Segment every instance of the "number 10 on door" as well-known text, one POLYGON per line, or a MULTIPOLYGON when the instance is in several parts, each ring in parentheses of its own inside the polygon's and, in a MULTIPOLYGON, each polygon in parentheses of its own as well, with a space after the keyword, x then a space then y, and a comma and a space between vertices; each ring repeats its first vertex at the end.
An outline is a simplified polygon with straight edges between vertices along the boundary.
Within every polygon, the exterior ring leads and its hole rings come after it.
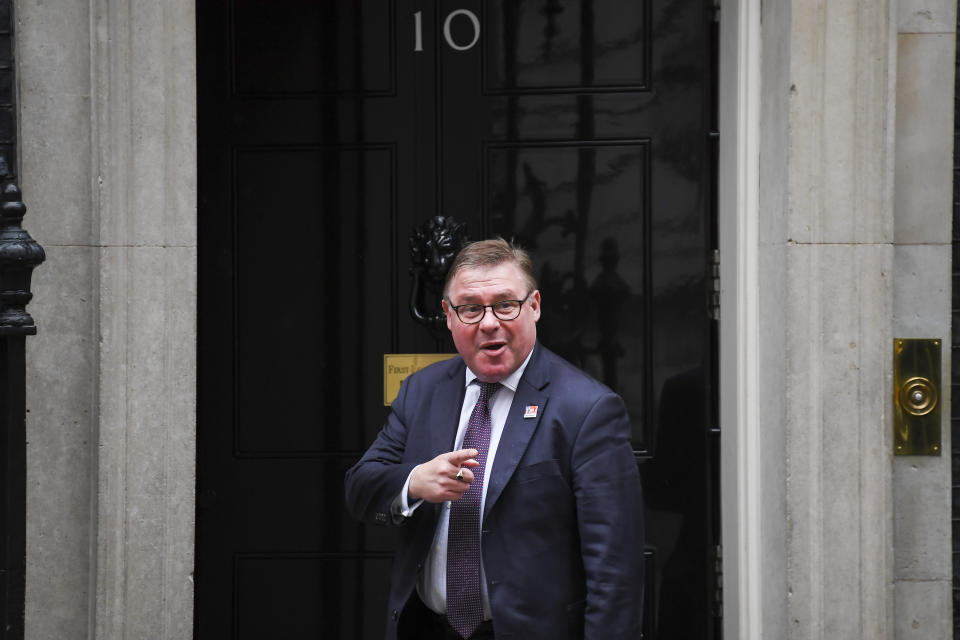
MULTIPOLYGON (((449 13, 446 17, 443 24, 443 31, 444 39, 449 47, 457 51, 467 51, 477 44, 480 36, 480 23, 476 14, 466 9, 458 9, 449 13), (456 42, 452 36, 451 27, 454 20, 459 18, 468 20, 472 28, 472 38, 466 44, 456 42)), ((422 12, 417 10, 414 14, 414 25, 415 31, 414 52, 423 52, 422 12)))

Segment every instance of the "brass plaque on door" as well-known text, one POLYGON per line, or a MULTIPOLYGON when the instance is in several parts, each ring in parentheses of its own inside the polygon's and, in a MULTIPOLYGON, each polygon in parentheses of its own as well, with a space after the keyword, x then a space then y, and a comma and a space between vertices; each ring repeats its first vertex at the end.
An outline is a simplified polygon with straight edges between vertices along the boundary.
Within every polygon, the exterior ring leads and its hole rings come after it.
POLYGON ((398 394, 402 381, 409 375, 434 363, 453 357, 457 354, 384 354, 384 405, 389 407, 398 394))
POLYGON ((941 339, 910 339, 896 338, 894 342, 894 454, 899 455, 941 455, 941 339))

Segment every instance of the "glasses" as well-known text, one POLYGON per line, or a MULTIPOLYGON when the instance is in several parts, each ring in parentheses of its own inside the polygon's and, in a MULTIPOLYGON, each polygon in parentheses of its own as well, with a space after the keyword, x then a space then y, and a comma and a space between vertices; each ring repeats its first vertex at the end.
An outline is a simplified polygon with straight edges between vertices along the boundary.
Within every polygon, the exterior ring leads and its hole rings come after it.
POLYGON ((480 322, 484 318, 487 308, 490 308, 495 316, 500 320, 505 321, 509 321, 518 317, 523 305, 531 295, 529 292, 523 300, 501 300, 489 305, 478 304, 474 303, 464 304, 451 307, 455 312, 460 321, 466 324, 475 324, 480 322))

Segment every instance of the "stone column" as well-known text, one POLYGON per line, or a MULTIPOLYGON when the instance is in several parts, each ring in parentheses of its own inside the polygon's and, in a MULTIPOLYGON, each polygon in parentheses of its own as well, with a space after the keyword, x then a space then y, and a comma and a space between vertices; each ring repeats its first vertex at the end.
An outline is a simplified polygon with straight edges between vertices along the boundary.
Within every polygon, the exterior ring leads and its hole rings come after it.
POLYGON ((96 506, 95 467, 97 420, 97 317, 99 313, 96 295, 97 239, 92 230, 92 206, 89 0, 67 0, 54 5, 23 0, 15 2, 21 186, 27 195, 29 231, 46 247, 48 261, 35 275, 32 312, 42 330, 27 346, 27 562, 25 638, 87 639, 92 622, 91 597, 95 560, 91 551, 96 506))
POLYGON ((96 602, 96 639, 149 637, 192 638, 195 462, 196 227, 195 14, 192 1, 100 0, 93 3, 93 143, 97 180, 94 193, 95 231, 99 238, 99 419, 96 602))
POLYGON ((893 277, 894 263, 893 158, 895 55, 895 4, 886 0, 837 0, 829 2, 794 1, 764 15, 763 96, 759 229, 761 270, 759 275, 761 372, 758 392, 764 442, 764 459, 765 549, 785 549, 765 576, 764 593, 764 637, 874 639, 893 637, 892 469, 890 403, 893 277))
POLYGON ((44 339, 31 346, 28 362, 29 388, 27 637, 64 639, 192 638, 196 403, 196 237, 195 14, 192 0, 69 0, 47 3, 21 1, 17 3, 23 184, 31 192, 36 237, 49 244, 49 269, 37 279, 35 316, 44 327, 44 339))

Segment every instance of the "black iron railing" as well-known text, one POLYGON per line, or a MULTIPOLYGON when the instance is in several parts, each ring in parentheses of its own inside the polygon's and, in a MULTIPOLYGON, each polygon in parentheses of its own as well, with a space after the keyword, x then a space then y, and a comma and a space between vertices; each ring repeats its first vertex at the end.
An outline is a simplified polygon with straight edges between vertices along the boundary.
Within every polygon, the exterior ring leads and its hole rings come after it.
POLYGON ((45 259, 44 251, 21 226, 26 209, 16 179, 16 113, 14 101, 14 67, 13 0, 0 0, 0 604, 0 640, 20 640, 24 639, 26 510, 26 459, 25 338, 37 332, 34 320, 25 309, 32 297, 30 284, 33 269, 45 259))
POLYGON ((32 270, 45 259, 44 251, 21 226, 25 210, 19 188, 7 169, 5 158, 0 155, 0 534, 2 541, 0 552, 0 581, 3 606, 0 635, 5 640, 24 638, 26 481, 25 380, 25 337, 36 333, 36 326, 26 307, 32 297, 30 289, 32 270))

